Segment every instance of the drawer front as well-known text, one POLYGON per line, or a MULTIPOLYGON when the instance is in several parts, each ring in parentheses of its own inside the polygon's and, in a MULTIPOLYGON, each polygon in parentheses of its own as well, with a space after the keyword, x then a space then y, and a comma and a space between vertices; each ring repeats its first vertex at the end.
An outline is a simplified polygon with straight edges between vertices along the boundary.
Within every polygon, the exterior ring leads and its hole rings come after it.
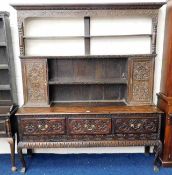
POLYGON ((49 119, 41 118, 37 119, 31 118, 29 119, 22 119, 20 122, 20 126, 22 129, 22 135, 52 135, 65 134, 65 118, 55 118, 49 119))
POLYGON ((69 119, 68 120, 68 133, 71 134, 96 134, 100 135, 105 134, 111 134, 111 119, 103 118, 84 118, 80 119, 76 118, 71 118, 69 119))
POLYGON ((7 134, 6 125, 6 121, 4 120, 0 120, 0 135, 6 135, 7 134))
POLYGON ((114 133, 134 133, 132 134, 139 133, 156 133, 158 132, 159 124, 159 119, 157 118, 138 118, 134 117, 136 118, 118 118, 114 119, 114 133))

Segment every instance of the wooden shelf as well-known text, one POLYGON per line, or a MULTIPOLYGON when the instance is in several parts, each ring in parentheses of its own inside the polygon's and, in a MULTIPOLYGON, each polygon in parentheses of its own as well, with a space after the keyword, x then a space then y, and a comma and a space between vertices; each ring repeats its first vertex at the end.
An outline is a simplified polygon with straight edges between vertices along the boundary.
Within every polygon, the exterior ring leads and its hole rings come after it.
POLYGON ((127 84, 128 82, 128 80, 126 79, 122 79, 122 78, 120 79, 112 79, 96 80, 73 80, 69 79, 53 80, 49 80, 49 85, 73 85, 86 84, 84 85, 89 84, 87 85, 92 84, 127 84))
POLYGON ((35 58, 36 59, 46 59, 44 58, 49 59, 104 59, 109 58, 113 59, 113 58, 115 59, 120 58, 118 59, 125 58, 135 58, 133 57, 139 58, 143 58, 156 57, 157 54, 127 54, 125 55, 83 55, 67 56, 47 56, 49 55, 45 56, 39 56, 35 55, 31 56, 20 56, 21 59, 31 59, 35 58))
POLYGON ((0 85, 0 90, 11 90, 11 89, 10 85, 0 85))
POLYGON ((109 38, 116 37, 150 37, 153 35, 151 34, 122 34, 120 35, 92 35, 88 36, 90 35, 84 36, 23 36, 24 39, 33 40, 50 40, 65 39, 73 39, 77 38, 75 39, 80 38, 78 39, 87 38, 104 38, 109 37, 107 38, 111 37, 109 38))
POLYGON ((81 105, 82 107, 82 104, 87 105, 91 104, 92 106, 96 105, 99 106, 99 104, 106 105, 108 105, 110 103, 111 105, 115 105, 119 106, 117 105, 124 106, 128 104, 126 103, 125 99, 120 99, 122 100, 90 100, 86 101, 88 100, 78 101, 80 100, 76 101, 51 101, 52 104, 68 104, 77 105, 81 105))
POLYGON ((6 42, 0 42, 0 47, 6 47, 7 46, 6 42))
POLYGON ((8 67, 9 69, 8 64, 0 64, 0 70, 4 69, 8 69, 8 67))

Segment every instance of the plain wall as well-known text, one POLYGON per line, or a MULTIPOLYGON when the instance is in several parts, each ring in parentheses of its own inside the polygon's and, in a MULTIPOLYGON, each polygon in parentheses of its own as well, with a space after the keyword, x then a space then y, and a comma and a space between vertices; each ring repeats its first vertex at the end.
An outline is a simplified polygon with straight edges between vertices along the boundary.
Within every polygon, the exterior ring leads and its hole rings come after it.
MULTIPOLYGON (((14 57, 16 69, 16 79, 17 83, 18 97, 20 107, 23 103, 23 94, 22 83, 21 66, 19 56, 19 42, 18 38, 17 19, 17 14, 15 9, 9 5, 12 3, 20 3, 20 1, 23 5, 25 3, 29 4, 40 3, 40 1, 36 0, 24 0, 16 1, 18 0, 13 1, 7 0, 1 0, 0 5, 0 11, 6 11, 10 12, 10 22, 12 37, 13 47, 14 57)), ((163 45, 164 31, 165 19, 166 5, 165 5, 160 9, 159 14, 159 21, 157 37, 157 56, 155 60, 155 68, 154 89, 154 103, 156 104, 157 102, 156 93, 158 93, 160 88, 161 68, 162 59, 163 45)), ((117 153, 115 152, 122 153, 134 153, 143 152, 145 148, 141 147, 129 147, 127 148, 87 148, 71 149, 67 148, 63 149, 38 149, 40 150, 35 149, 35 153, 36 152, 67 153, 117 153)), ((58 3, 111 3, 116 2, 120 3, 127 2, 141 2, 140 0, 107 0, 109 1, 103 0, 93 0, 95 1, 87 0, 59 0, 58 3)), ((0 139, 0 153, 8 153, 10 152, 9 145, 6 141, 5 139, 0 139)), ((47 3, 51 3, 47 0, 42 0, 40 4, 47 3)), ((164 0, 154 0, 150 2, 164 2, 164 0)), ((55 0, 51 0, 52 5, 53 4, 58 2, 55 0)), ((149 2, 151 1, 149 0, 142 0, 142 2, 149 2)))

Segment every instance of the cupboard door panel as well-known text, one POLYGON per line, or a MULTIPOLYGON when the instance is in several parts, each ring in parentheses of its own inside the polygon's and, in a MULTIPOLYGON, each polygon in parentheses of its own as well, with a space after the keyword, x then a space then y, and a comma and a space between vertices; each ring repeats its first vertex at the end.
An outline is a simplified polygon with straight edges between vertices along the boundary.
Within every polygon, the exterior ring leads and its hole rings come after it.
POLYGON ((138 58, 130 59, 129 64, 129 87, 128 102, 133 105, 149 105, 153 103, 152 101, 153 91, 153 85, 154 67, 154 58, 151 58, 151 57, 147 59, 142 58, 138 58))
POLYGON ((24 91, 25 101, 25 106, 31 107, 42 106, 48 106, 48 83, 47 64, 47 60, 45 59, 25 59, 27 60, 22 60, 23 78, 24 91))

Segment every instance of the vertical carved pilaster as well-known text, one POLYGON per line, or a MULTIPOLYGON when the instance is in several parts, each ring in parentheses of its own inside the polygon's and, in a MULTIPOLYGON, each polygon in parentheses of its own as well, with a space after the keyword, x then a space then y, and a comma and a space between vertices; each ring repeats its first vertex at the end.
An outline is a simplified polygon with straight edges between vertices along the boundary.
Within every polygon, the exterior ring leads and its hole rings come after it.
POLYGON ((152 35, 151 48, 151 52, 152 54, 156 54, 156 43, 157 29, 157 25, 158 21, 157 17, 153 17, 152 20, 152 35))
POLYGON ((130 73, 129 81, 130 79, 129 86, 129 99, 128 99, 130 104, 140 105, 145 104, 151 104, 152 102, 152 95, 153 79, 153 75, 154 59, 152 58, 145 59, 141 58, 136 59, 135 57, 135 59, 131 59, 129 64, 130 64, 129 68, 130 66, 129 75, 130 73))
POLYGON ((19 39, 20 55, 20 56, 24 56, 25 54, 25 48, 23 36, 24 36, 23 21, 22 23, 19 23, 18 25, 19 39))
POLYGON ((33 107, 38 106, 47 106, 48 104, 48 84, 47 65, 47 60, 45 59, 24 59, 26 60, 22 60, 23 78, 24 90, 25 102, 25 106, 29 106, 33 107))

